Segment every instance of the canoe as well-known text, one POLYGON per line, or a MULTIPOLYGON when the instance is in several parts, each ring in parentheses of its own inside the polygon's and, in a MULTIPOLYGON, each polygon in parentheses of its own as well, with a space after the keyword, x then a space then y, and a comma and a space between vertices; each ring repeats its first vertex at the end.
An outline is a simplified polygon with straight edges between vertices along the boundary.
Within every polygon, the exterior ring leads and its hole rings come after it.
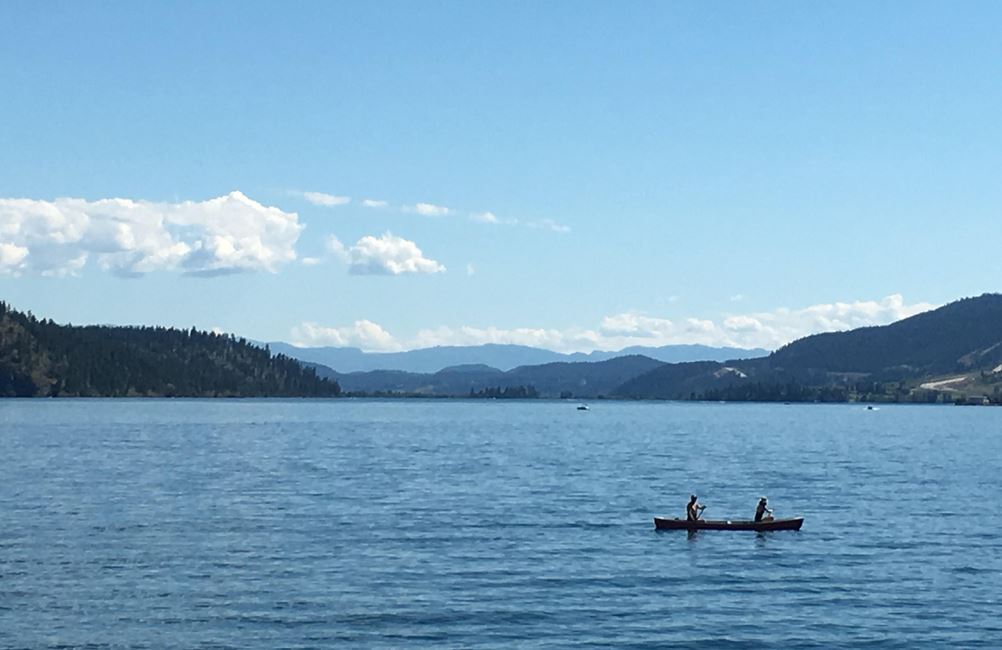
POLYGON ((704 520, 690 521, 677 518, 672 519, 657 517, 654 518, 656 530, 732 530, 755 531, 800 530, 804 520, 803 517, 776 519, 769 521, 756 522, 751 520, 704 520))

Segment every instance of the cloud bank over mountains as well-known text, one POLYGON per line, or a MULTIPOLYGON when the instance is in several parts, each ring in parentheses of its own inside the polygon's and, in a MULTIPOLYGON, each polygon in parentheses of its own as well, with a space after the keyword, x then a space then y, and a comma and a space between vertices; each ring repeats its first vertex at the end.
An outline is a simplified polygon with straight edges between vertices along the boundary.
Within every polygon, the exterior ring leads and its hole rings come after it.
POLYGON ((549 329, 545 328, 443 327, 422 330, 410 339, 397 338, 381 326, 368 320, 361 320, 347 326, 334 327, 306 321, 291 331, 293 344, 305 347, 333 346, 338 347, 356 347, 369 352, 391 352, 444 345, 518 344, 564 352, 590 352, 596 350, 617 350, 632 346, 656 346, 680 344, 776 349, 792 341, 812 334, 888 324, 938 307, 929 303, 906 304, 901 295, 895 294, 878 301, 839 302, 815 305, 800 309, 783 308, 768 312, 729 315, 716 320, 692 318, 674 320, 652 317, 630 312, 605 317, 597 328, 549 329))
POLYGON ((196 275, 213 275, 245 271, 278 271, 280 267, 296 259, 295 245, 303 228, 296 214, 260 204, 236 190, 226 195, 207 200, 170 203, 114 198, 93 201, 77 198, 58 198, 52 201, 0 198, 0 273, 16 275, 27 272, 56 276, 77 274, 92 259, 102 269, 128 277, 158 271, 176 271, 196 275))

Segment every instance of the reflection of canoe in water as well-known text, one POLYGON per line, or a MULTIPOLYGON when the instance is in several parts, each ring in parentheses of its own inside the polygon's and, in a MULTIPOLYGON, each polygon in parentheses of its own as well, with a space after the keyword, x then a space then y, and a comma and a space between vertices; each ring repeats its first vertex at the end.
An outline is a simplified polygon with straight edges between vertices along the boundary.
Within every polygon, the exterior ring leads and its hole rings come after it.
POLYGON ((655 527, 660 530, 732 530, 755 531, 800 530, 804 520, 803 517, 780 519, 769 521, 756 522, 751 520, 705 520, 691 521, 675 518, 671 519, 654 517, 655 527))

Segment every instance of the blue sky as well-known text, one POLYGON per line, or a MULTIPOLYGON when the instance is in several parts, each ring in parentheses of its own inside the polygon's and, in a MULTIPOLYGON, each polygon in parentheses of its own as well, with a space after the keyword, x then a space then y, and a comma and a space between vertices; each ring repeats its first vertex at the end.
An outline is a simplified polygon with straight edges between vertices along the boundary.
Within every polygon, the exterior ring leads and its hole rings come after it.
POLYGON ((432 3, 4 3, 0 9, 0 296, 14 305, 63 322, 215 327, 257 339, 395 349, 447 343, 520 342, 563 350, 687 342, 774 346, 810 332, 886 322, 957 298, 997 290, 1002 156, 1002 7, 996 3, 432 3))

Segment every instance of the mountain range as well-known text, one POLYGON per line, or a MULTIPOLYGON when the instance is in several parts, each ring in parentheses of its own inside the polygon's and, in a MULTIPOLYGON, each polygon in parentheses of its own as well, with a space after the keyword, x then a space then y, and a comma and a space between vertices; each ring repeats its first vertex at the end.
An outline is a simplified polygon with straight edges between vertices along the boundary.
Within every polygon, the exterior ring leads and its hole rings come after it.
POLYGON ((770 351, 761 348, 749 349, 695 345, 670 345, 658 347, 633 346, 617 351, 595 351, 588 353, 561 353, 528 346, 504 344, 487 344, 475 346, 439 346, 402 352, 364 352, 358 348, 344 347, 298 347, 282 342, 269 342, 268 346, 271 350, 305 362, 326 366, 340 373, 375 371, 399 371, 409 373, 435 373, 443 369, 458 366, 484 365, 503 371, 508 371, 518 367, 563 362, 600 362, 623 356, 640 355, 659 361, 669 363, 710 360, 717 361, 766 356, 770 351))
POLYGON ((468 396, 492 388, 531 387, 542 397, 783 401, 959 401, 973 394, 992 401, 1002 401, 1002 294, 986 294, 976 298, 968 298, 888 325, 807 336, 763 357, 669 363, 643 355, 627 355, 601 361, 567 361, 521 366, 506 370, 484 364, 464 364, 429 373, 396 371, 338 372, 317 364, 317 375, 336 379, 347 393, 468 396))
MULTIPOLYGON (((501 368, 482 363, 462 363, 423 373, 397 369, 345 372, 314 362, 303 362, 230 335, 159 327, 65 326, 15 310, 0 301, 0 396, 336 396, 343 390, 349 394, 490 397, 535 397, 779 401, 880 401, 1002 403, 1002 294, 963 299, 889 325, 807 336, 763 357, 670 362, 640 354, 625 354, 595 361, 604 355, 558 355, 558 361, 501 368)), ((447 358, 500 358, 508 365, 518 358, 535 358, 547 352, 518 346, 481 346, 477 348, 434 348, 391 358, 435 365, 447 358)), ((705 349, 658 349, 660 353, 708 354, 705 349)))
POLYGON ((597 362, 559 362, 518 367, 505 372, 482 364, 455 366, 443 369, 435 373, 414 373, 392 370, 346 373, 339 373, 320 365, 313 366, 319 376, 334 380, 349 394, 398 394, 440 396, 465 396, 492 388, 510 388, 531 387, 542 397, 588 397, 610 395, 626 381, 662 366, 663 362, 638 355, 630 355, 597 362))

